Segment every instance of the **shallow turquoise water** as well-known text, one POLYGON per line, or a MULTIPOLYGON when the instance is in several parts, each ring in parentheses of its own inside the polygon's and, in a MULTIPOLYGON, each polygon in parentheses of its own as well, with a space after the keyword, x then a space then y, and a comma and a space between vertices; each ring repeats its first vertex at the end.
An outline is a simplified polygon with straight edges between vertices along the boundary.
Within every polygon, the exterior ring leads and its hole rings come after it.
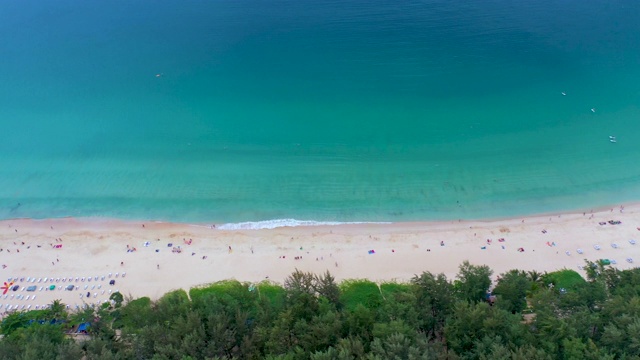
POLYGON ((640 2, 628 0, 560 1, 327 1, 140 1, 136 2, 58 1, 54 3, 8 0, 0 4, 0 218, 82 216, 105 216, 133 219, 236 222, 284 218, 344 221, 385 221, 498 217, 584 208, 640 199, 640 41, 640 2))

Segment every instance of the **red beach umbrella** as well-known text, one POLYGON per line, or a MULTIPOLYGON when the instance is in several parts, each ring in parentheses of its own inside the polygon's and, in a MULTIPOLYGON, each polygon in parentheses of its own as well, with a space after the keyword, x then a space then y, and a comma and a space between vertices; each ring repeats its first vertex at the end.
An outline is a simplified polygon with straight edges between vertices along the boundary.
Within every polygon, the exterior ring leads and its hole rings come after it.
POLYGON ((8 283, 6 282, 4 282, 4 286, 0 287, 0 290, 3 290, 3 295, 7 293, 12 286, 13 286, 14 282, 13 281, 8 283))

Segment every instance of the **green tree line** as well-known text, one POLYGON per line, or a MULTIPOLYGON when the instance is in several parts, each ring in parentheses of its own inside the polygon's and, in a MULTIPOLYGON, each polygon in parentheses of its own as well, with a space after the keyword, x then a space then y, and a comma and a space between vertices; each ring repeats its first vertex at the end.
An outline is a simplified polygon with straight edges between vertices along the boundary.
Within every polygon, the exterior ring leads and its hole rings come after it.
POLYGON ((155 302, 147 298, 125 299, 119 294, 113 294, 111 303, 71 313, 57 300, 48 309, 11 313, 1 323, 0 358, 9 360, 116 359, 279 359, 283 360, 410 359, 640 359, 640 269, 618 270, 599 262, 586 264, 587 279, 570 270, 542 274, 534 271, 512 270, 502 274, 492 284, 490 267, 464 263, 453 281, 440 274, 425 272, 405 283, 391 282, 379 284, 366 280, 351 280, 337 283, 331 273, 319 274, 295 271, 280 285, 268 282, 256 284, 226 281, 191 289, 189 293, 179 290, 168 293, 155 302), (87 339, 79 340, 65 335, 81 323, 89 323, 87 339))

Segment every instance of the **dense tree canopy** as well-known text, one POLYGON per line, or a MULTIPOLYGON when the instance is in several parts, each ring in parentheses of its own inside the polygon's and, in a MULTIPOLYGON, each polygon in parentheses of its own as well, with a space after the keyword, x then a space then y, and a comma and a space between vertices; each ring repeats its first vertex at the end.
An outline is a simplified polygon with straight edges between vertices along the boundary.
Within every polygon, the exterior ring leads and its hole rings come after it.
POLYGON ((366 280, 350 280, 338 284, 330 273, 318 275, 296 271, 281 286, 267 282, 256 284, 227 281, 192 289, 187 293, 181 290, 172 292, 153 302, 149 298, 125 299, 118 294, 100 308, 88 308, 69 314, 62 303, 55 301, 48 309, 13 313, 4 317, 1 326, 0 359, 181 359, 514 359, 640 359, 640 269, 621 271, 601 263, 586 263, 587 280, 570 270, 544 274, 514 270, 501 274, 495 283, 491 282, 492 269, 464 262, 453 283, 442 274, 421 273, 406 283, 376 283, 366 280), (90 323, 88 339, 80 340, 68 336, 81 323, 90 323))

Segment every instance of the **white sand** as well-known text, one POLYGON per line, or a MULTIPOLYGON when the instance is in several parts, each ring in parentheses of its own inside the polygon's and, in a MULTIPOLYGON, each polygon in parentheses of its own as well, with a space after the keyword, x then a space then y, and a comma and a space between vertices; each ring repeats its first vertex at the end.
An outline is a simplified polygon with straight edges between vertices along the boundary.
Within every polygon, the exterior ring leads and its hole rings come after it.
POLYGON ((533 217, 492 221, 370 224, 225 231, 204 226, 150 222, 130 222, 90 219, 14 220, 0 221, 0 265, 7 265, 1 271, 0 285, 9 278, 24 277, 25 281, 17 281, 20 290, 0 296, 0 304, 3 312, 7 305, 43 306, 58 298, 71 307, 108 299, 110 289, 135 297, 147 296, 156 299, 171 290, 181 288, 187 290, 192 287, 225 279, 256 282, 268 279, 280 283, 295 269, 319 273, 329 270, 337 279, 366 278, 380 282, 388 280, 404 281, 421 272, 443 273, 454 279, 460 263, 467 259, 474 264, 490 266, 496 274, 512 269, 550 271, 566 268, 578 271, 584 260, 615 259, 620 270, 635 267, 627 258, 640 262, 640 205, 626 205, 622 213, 619 206, 594 213, 544 215, 533 217), (53 284, 61 288, 70 283, 51 279, 70 277, 80 290, 39 291, 40 287, 53 284), (25 283, 27 278, 50 278, 46 282, 25 283), (98 280, 75 282, 75 278, 98 276, 98 280), (173 253, 167 243, 182 247, 182 253, 173 253), (609 220, 621 220, 621 225, 597 224, 609 220), (38 286, 36 293, 21 289, 30 285, 38 286), (629 239, 639 239, 637 246, 630 244, 629 239), (116 279, 115 287, 107 284, 110 279, 116 279), (192 245, 184 244, 183 239, 192 239, 192 245), (136 252, 127 252, 127 246, 136 248, 136 252), (91 298, 81 297, 87 291, 91 292, 91 298), (55 244, 62 244, 62 249, 53 249, 55 244), (143 246, 144 241, 150 241, 150 247, 143 246))

